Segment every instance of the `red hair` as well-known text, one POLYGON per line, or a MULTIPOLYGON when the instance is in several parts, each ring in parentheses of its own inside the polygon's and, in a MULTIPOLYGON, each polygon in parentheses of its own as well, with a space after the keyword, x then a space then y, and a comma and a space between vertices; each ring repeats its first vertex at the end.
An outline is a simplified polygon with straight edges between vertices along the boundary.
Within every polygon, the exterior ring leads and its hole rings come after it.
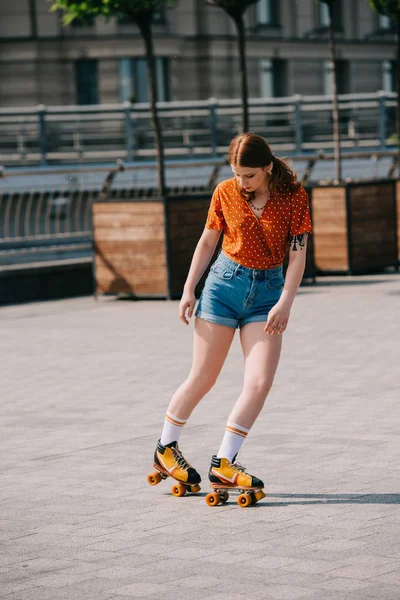
MULTIPOLYGON (((270 147, 263 137, 250 132, 237 135, 232 141, 229 148, 228 157, 229 163, 234 166, 253 168, 261 168, 273 164, 268 186, 271 192, 288 190, 291 193, 297 190, 301 185, 296 175, 285 162, 273 155, 270 147)), ((248 200, 254 196, 254 192, 247 193, 239 186, 241 195, 248 200)))

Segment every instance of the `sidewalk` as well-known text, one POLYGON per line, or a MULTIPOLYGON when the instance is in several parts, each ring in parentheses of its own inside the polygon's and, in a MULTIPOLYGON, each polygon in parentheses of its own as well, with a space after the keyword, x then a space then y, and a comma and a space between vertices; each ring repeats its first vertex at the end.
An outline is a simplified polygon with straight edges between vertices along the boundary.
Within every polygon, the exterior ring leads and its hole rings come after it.
POLYGON ((1 379, 0 430, 0 597, 9 600, 184 600, 247 600, 251 598, 270 600, 398 600, 400 593, 400 448, 399 336, 400 274, 387 274, 354 278, 326 278, 299 291, 284 340, 284 348, 274 388, 241 453, 240 461, 266 482, 267 497, 253 508, 241 509, 232 497, 225 506, 207 507, 204 497, 208 491, 206 477, 210 456, 218 448, 228 413, 241 387, 242 360, 237 337, 217 385, 196 410, 181 437, 181 448, 204 476, 201 494, 176 499, 170 493, 170 479, 153 488, 146 481, 169 397, 185 377, 191 362, 192 331, 177 320, 178 302, 137 302, 87 298, 0 308, 1 379))

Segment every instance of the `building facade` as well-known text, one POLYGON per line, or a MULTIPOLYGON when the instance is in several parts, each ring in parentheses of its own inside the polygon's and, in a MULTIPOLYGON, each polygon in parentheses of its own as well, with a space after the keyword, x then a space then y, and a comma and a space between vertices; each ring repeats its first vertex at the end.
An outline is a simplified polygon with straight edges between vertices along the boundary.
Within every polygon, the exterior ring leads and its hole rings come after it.
MULTIPOLYGON (((21 106, 115 103, 126 101, 147 101, 148 95, 143 43, 136 27, 128 22, 98 19, 91 23, 62 27, 59 14, 49 12, 49 0, 0 0, 0 108, 21 106)), ((326 25, 327 19, 326 5, 310 0, 260 0, 246 12, 247 46, 247 63, 250 98, 301 95, 322 95, 331 93, 330 72, 326 25)), ((234 22, 219 8, 207 5, 205 0, 177 0, 175 7, 157 15, 153 26, 159 99, 177 101, 239 97, 238 57, 234 22)), ((390 21, 375 14, 365 0, 340 0, 335 17, 339 93, 362 93, 394 90, 395 37, 390 21)))

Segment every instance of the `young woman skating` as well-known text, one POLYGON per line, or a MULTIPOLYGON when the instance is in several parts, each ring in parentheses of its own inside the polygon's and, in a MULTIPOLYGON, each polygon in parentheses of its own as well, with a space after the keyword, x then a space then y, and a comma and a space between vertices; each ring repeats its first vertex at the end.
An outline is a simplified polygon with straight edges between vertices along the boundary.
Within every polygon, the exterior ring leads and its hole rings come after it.
POLYGON ((160 439, 155 452, 154 465, 161 473, 169 475, 197 491, 201 476, 187 461, 177 445, 183 428, 195 407, 214 385, 225 361, 236 330, 240 328, 240 341, 244 358, 244 380, 241 392, 230 414, 219 450, 211 459, 209 478, 212 486, 248 488, 263 488, 263 482, 236 463, 236 456, 261 410, 273 383, 281 352, 282 336, 288 324, 291 307, 303 276, 306 256, 307 235, 312 231, 307 194, 289 167, 274 155, 264 139, 250 132, 233 138, 229 149, 229 160, 234 177, 219 184, 214 191, 204 231, 197 245, 179 306, 179 317, 186 325, 193 314, 195 303, 195 288, 214 254, 220 235, 224 234, 221 253, 211 267, 195 313, 193 359, 191 371, 170 401, 160 439), (281 266, 289 248, 289 260, 285 280, 281 266))

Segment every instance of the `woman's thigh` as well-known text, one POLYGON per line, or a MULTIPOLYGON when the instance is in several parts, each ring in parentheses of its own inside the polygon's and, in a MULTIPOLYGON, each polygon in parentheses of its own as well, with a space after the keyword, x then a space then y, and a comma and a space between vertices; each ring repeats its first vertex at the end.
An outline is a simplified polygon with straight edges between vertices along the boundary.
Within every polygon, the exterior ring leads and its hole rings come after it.
POLYGON ((230 348, 235 333, 235 329, 230 327, 206 321, 196 316, 194 326, 193 361, 191 375, 196 377, 203 376, 214 380, 218 377, 230 348))
POLYGON ((240 331, 240 339, 245 361, 244 385, 256 385, 268 387, 272 385, 279 362, 282 344, 282 335, 266 335, 264 331, 265 322, 252 322, 242 327, 240 331))

